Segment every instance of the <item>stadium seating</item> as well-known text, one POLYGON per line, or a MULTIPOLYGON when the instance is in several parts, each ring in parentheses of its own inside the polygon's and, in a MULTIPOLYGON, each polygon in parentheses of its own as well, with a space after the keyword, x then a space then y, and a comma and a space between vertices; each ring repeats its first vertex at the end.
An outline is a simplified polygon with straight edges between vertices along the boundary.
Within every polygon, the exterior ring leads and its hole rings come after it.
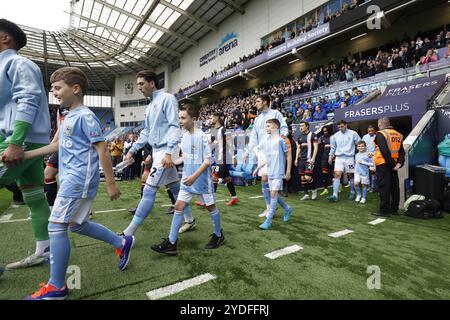
POLYGON ((231 171, 230 169, 230 174, 233 179, 233 182, 237 185, 244 186, 248 185, 250 180, 254 180, 253 173, 253 172, 256 168, 256 164, 247 163, 243 164, 239 164, 235 167, 233 166, 231 171))
POLYGON ((109 108, 99 108, 91 107, 90 109, 92 110, 99 120, 101 125, 101 127, 105 135, 106 135, 115 129, 115 124, 114 119, 113 110, 109 108))

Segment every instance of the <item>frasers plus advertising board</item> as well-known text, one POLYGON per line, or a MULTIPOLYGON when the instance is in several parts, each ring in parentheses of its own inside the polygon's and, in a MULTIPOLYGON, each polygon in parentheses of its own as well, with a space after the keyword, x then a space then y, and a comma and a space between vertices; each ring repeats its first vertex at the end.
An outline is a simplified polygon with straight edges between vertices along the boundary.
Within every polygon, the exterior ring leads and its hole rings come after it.
POLYGON ((445 79, 443 76, 437 76, 435 77, 418 79, 413 81, 388 86, 380 98, 368 103, 358 106, 352 106, 342 109, 335 110, 335 121, 343 120, 350 122, 377 119, 383 117, 389 117, 412 116, 416 119, 426 112, 429 98, 430 100, 442 86, 445 79))

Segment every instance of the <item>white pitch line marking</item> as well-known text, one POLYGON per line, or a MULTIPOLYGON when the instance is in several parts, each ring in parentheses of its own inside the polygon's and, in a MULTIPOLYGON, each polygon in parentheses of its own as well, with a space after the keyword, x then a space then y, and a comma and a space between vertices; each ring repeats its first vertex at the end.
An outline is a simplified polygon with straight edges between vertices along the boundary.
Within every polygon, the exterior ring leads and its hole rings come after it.
POLYGON ((338 232, 327 234, 331 237, 336 238, 349 234, 354 232, 353 231, 348 229, 343 230, 338 232))
POLYGON ((264 196, 252 196, 254 197, 249 197, 249 199, 255 199, 264 198, 264 196))
POLYGON ((293 245, 279 250, 274 251, 265 255, 264 256, 270 259, 275 259, 285 255, 291 254, 301 250, 303 250, 303 248, 301 246, 297 245, 293 245))
POLYGON ((4 223, 10 220, 12 216, 12 214, 7 214, 0 217, 0 223, 4 223))
MULTIPOLYGON (((12 215, 13 214, 8 214, 10 215, 5 215, 0 218, 0 224, 18 222, 25 222, 31 220, 30 218, 24 219, 10 219, 12 215)), ((94 214, 105 213, 118 212, 123 211, 127 211, 127 209, 116 209, 114 210, 95 211, 93 212, 94 214)))
POLYGON ((127 209, 115 209, 113 210, 96 211, 93 211, 94 214, 103 213, 117 212, 129 210, 127 209))
POLYGON ((217 278, 214 274, 207 273, 196 277, 164 287, 150 291, 146 293, 147 297, 151 300, 155 300, 163 298, 180 292, 187 289, 200 285, 209 281, 217 278))
POLYGON ((380 219, 377 219, 368 223, 368 224, 372 225, 376 225, 382 223, 386 221, 386 219, 378 218, 380 219))
POLYGON ((32 219, 28 218, 26 219, 18 219, 10 220, 0 221, 0 224, 10 223, 17 222, 22 222, 29 221, 32 219))

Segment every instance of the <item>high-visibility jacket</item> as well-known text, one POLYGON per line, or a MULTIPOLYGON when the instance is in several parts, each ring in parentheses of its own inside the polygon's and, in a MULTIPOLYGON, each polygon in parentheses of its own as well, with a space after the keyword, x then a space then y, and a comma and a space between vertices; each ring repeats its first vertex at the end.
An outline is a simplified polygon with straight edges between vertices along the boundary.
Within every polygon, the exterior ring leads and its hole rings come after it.
MULTIPOLYGON (((393 160, 397 161, 399 157, 399 153, 403 142, 403 136, 398 132, 393 129, 385 129, 377 132, 380 133, 385 137, 389 151, 393 160)), ((381 165, 386 163, 386 161, 382 155, 378 145, 376 143, 374 138, 375 149, 373 157, 376 166, 381 165)))

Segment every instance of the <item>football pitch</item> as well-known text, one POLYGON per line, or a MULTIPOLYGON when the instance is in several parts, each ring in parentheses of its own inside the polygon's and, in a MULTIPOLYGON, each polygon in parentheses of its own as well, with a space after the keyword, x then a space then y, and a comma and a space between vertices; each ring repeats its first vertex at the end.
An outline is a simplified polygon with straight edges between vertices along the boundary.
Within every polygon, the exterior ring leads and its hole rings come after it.
MULTIPOLYGON (((447 213, 443 219, 429 220, 412 219, 402 215, 392 217, 377 225, 367 224, 376 218, 369 213, 376 211, 378 203, 377 194, 369 194, 368 204, 356 204, 348 200, 348 189, 342 190, 339 203, 329 203, 324 196, 315 201, 300 202, 300 196, 293 195, 283 199, 295 209, 289 223, 282 222, 282 211, 279 207, 271 232, 257 229, 264 219, 258 217, 264 206, 264 200, 256 197, 261 195, 261 186, 237 187, 240 203, 232 207, 225 206, 229 196, 225 187, 219 186, 217 197, 225 236, 225 245, 215 250, 204 249, 212 230, 212 223, 206 210, 193 206, 193 214, 198 220, 197 229, 181 235, 178 242, 178 255, 174 257, 158 254, 150 250, 150 245, 160 242, 162 237, 167 237, 172 216, 165 214, 169 200, 165 190, 160 190, 153 211, 138 231, 129 266, 123 273, 116 268, 118 260, 111 245, 70 233, 72 248, 69 265, 80 267, 80 289, 71 290, 69 299, 121 299, 148 300, 147 292, 172 285, 205 274, 212 274, 216 278, 204 283, 164 297, 163 299, 210 300, 264 300, 341 299, 450 299, 450 281, 448 276, 450 263, 449 237, 450 233, 450 217, 447 213), (266 258, 266 254, 297 244, 301 250, 272 259, 266 258), (346 229, 354 232, 335 238, 328 235, 346 229)), ((2 265, 21 259, 35 249, 26 207, 8 208, 12 194, 0 189, 0 261, 2 265)), ((127 209, 136 205, 140 196, 139 181, 119 183, 123 197, 114 202, 107 200, 103 184, 94 203, 93 221, 100 222, 114 231, 122 231, 133 217, 127 210, 105 212, 101 211, 127 209)), ((0 279, 0 299, 21 299, 37 290, 40 282, 47 282, 49 275, 49 264, 28 269, 5 272, 0 279)))

